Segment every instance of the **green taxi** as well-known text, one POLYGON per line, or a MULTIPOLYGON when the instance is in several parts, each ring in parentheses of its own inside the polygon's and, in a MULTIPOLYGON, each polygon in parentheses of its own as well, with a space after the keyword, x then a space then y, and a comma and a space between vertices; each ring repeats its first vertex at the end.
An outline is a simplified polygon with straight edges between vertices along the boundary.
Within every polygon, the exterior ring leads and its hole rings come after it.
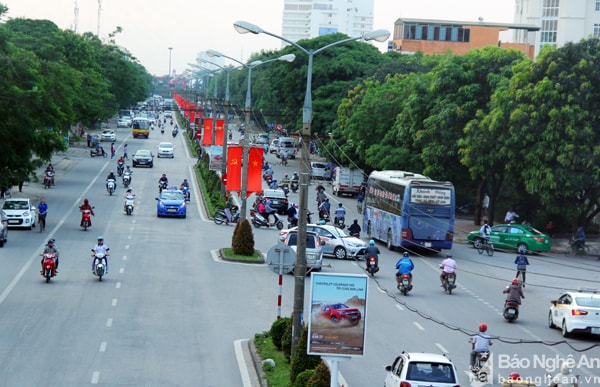
MULTIPOLYGON (((490 240, 493 244, 495 248, 504 249, 514 249, 518 251, 520 248, 524 248, 526 252, 548 252, 551 248, 551 240, 549 236, 528 225, 522 224, 513 223, 509 224, 499 224, 491 227, 490 240)), ((468 243, 473 244, 475 248, 483 240, 478 229, 468 234, 467 239, 468 243)))

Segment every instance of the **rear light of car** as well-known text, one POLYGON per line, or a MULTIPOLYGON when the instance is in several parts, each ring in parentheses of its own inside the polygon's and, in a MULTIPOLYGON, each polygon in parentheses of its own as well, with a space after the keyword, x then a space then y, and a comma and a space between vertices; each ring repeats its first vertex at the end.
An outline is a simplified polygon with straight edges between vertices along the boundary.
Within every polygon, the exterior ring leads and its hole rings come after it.
POLYGON ((401 382, 399 387, 411 387, 411 384, 408 382, 401 382))
POLYGON ((543 238, 534 236, 530 237, 539 243, 543 243, 544 239, 543 241, 543 238))
POLYGON ((412 239, 410 230, 408 229, 402 229, 401 236, 402 239, 405 240, 410 240, 412 239))
POLYGON ((587 315, 588 313, 587 311, 578 309, 573 309, 572 308, 571 313, 573 316, 578 316, 587 315))
POLYGON ((447 231, 445 240, 448 241, 452 241, 453 239, 453 233, 449 232, 448 233, 447 231))

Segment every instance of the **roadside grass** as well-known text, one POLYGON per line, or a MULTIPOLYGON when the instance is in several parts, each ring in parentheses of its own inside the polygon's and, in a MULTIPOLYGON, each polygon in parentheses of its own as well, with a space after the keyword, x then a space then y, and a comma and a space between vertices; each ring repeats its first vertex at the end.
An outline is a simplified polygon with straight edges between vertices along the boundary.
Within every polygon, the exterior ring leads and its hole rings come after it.
POLYGON ((262 262, 263 260, 262 256, 259 251, 255 250, 254 254, 252 256, 238 255, 234 253, 232 248, 224 248, 221 250, 224 258, 238 261, 255 262, 262 262))
POLYGON ((290 378, 291 364, 285 360, 285 356, 282 351, 278 350, 274 345, 267 332, 255 334, 254 342, 261 359, 272 359, 275 363, 275 368, 268 365, 263 365, 263 371, 268 383, 268 387, 285 387, 290 386, 290 378))

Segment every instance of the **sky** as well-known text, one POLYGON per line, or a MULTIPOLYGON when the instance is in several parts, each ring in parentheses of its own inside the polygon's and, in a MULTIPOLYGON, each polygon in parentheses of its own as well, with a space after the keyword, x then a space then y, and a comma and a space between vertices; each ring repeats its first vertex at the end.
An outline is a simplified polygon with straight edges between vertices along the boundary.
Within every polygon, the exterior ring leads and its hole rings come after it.
MULTIPOLYGON (((211 49, 245 62, 252 53, 281 48, 281 41, 268 35, 238 34, 233 27, 234 21, 243 20, 259 26, 265 31, 280 35, 282 30, 283 0, 169 0, 165 1, 149 0, 0 0, 10 11, 1 19, 14 18, 47 19, 53 21, 60 29, 73 29, 75 22, 75 3, 79 4, 78 20, 76 32, 80 33, 89 32, 98 33, 103 40, 119 26, 124 30, 116 38, 116 44, 126 48, 153 75, 168 75, 170 61, 172 71, 179 74, 190 68, 188 64, 196 62, 197 53, 211 49), (101 3, 100 18, 98 11, 101 3)), ((386 29, 393 34, 394 22, 399 18, 413 18, 474 21, 481 17, 487 22, 513 23, 514 0, 374 0, 374 29, 386 29)), ((382 52, 388 47, 386 42, 376 44, 382 52)))

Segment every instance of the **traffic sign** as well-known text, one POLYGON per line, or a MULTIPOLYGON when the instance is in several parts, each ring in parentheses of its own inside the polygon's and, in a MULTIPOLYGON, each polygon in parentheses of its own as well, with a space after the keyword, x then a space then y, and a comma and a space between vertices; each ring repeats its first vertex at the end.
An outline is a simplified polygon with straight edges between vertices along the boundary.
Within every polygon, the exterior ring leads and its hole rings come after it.
POLYGON ((227 175, 226 173, 222 175, 221 180, 223 185, 226 185, 227 181, 227 175))
POLYGON ((293 271, 294 269, 296 258, 296 252, 290 247, 282 243, 278 243, 278 244, 272 247, 269 251, 266 258, 266 262, 270 270, 277 274, 281 273, 280 272, 280 267, 282 268, 281 272, 285 274, 293 271))

